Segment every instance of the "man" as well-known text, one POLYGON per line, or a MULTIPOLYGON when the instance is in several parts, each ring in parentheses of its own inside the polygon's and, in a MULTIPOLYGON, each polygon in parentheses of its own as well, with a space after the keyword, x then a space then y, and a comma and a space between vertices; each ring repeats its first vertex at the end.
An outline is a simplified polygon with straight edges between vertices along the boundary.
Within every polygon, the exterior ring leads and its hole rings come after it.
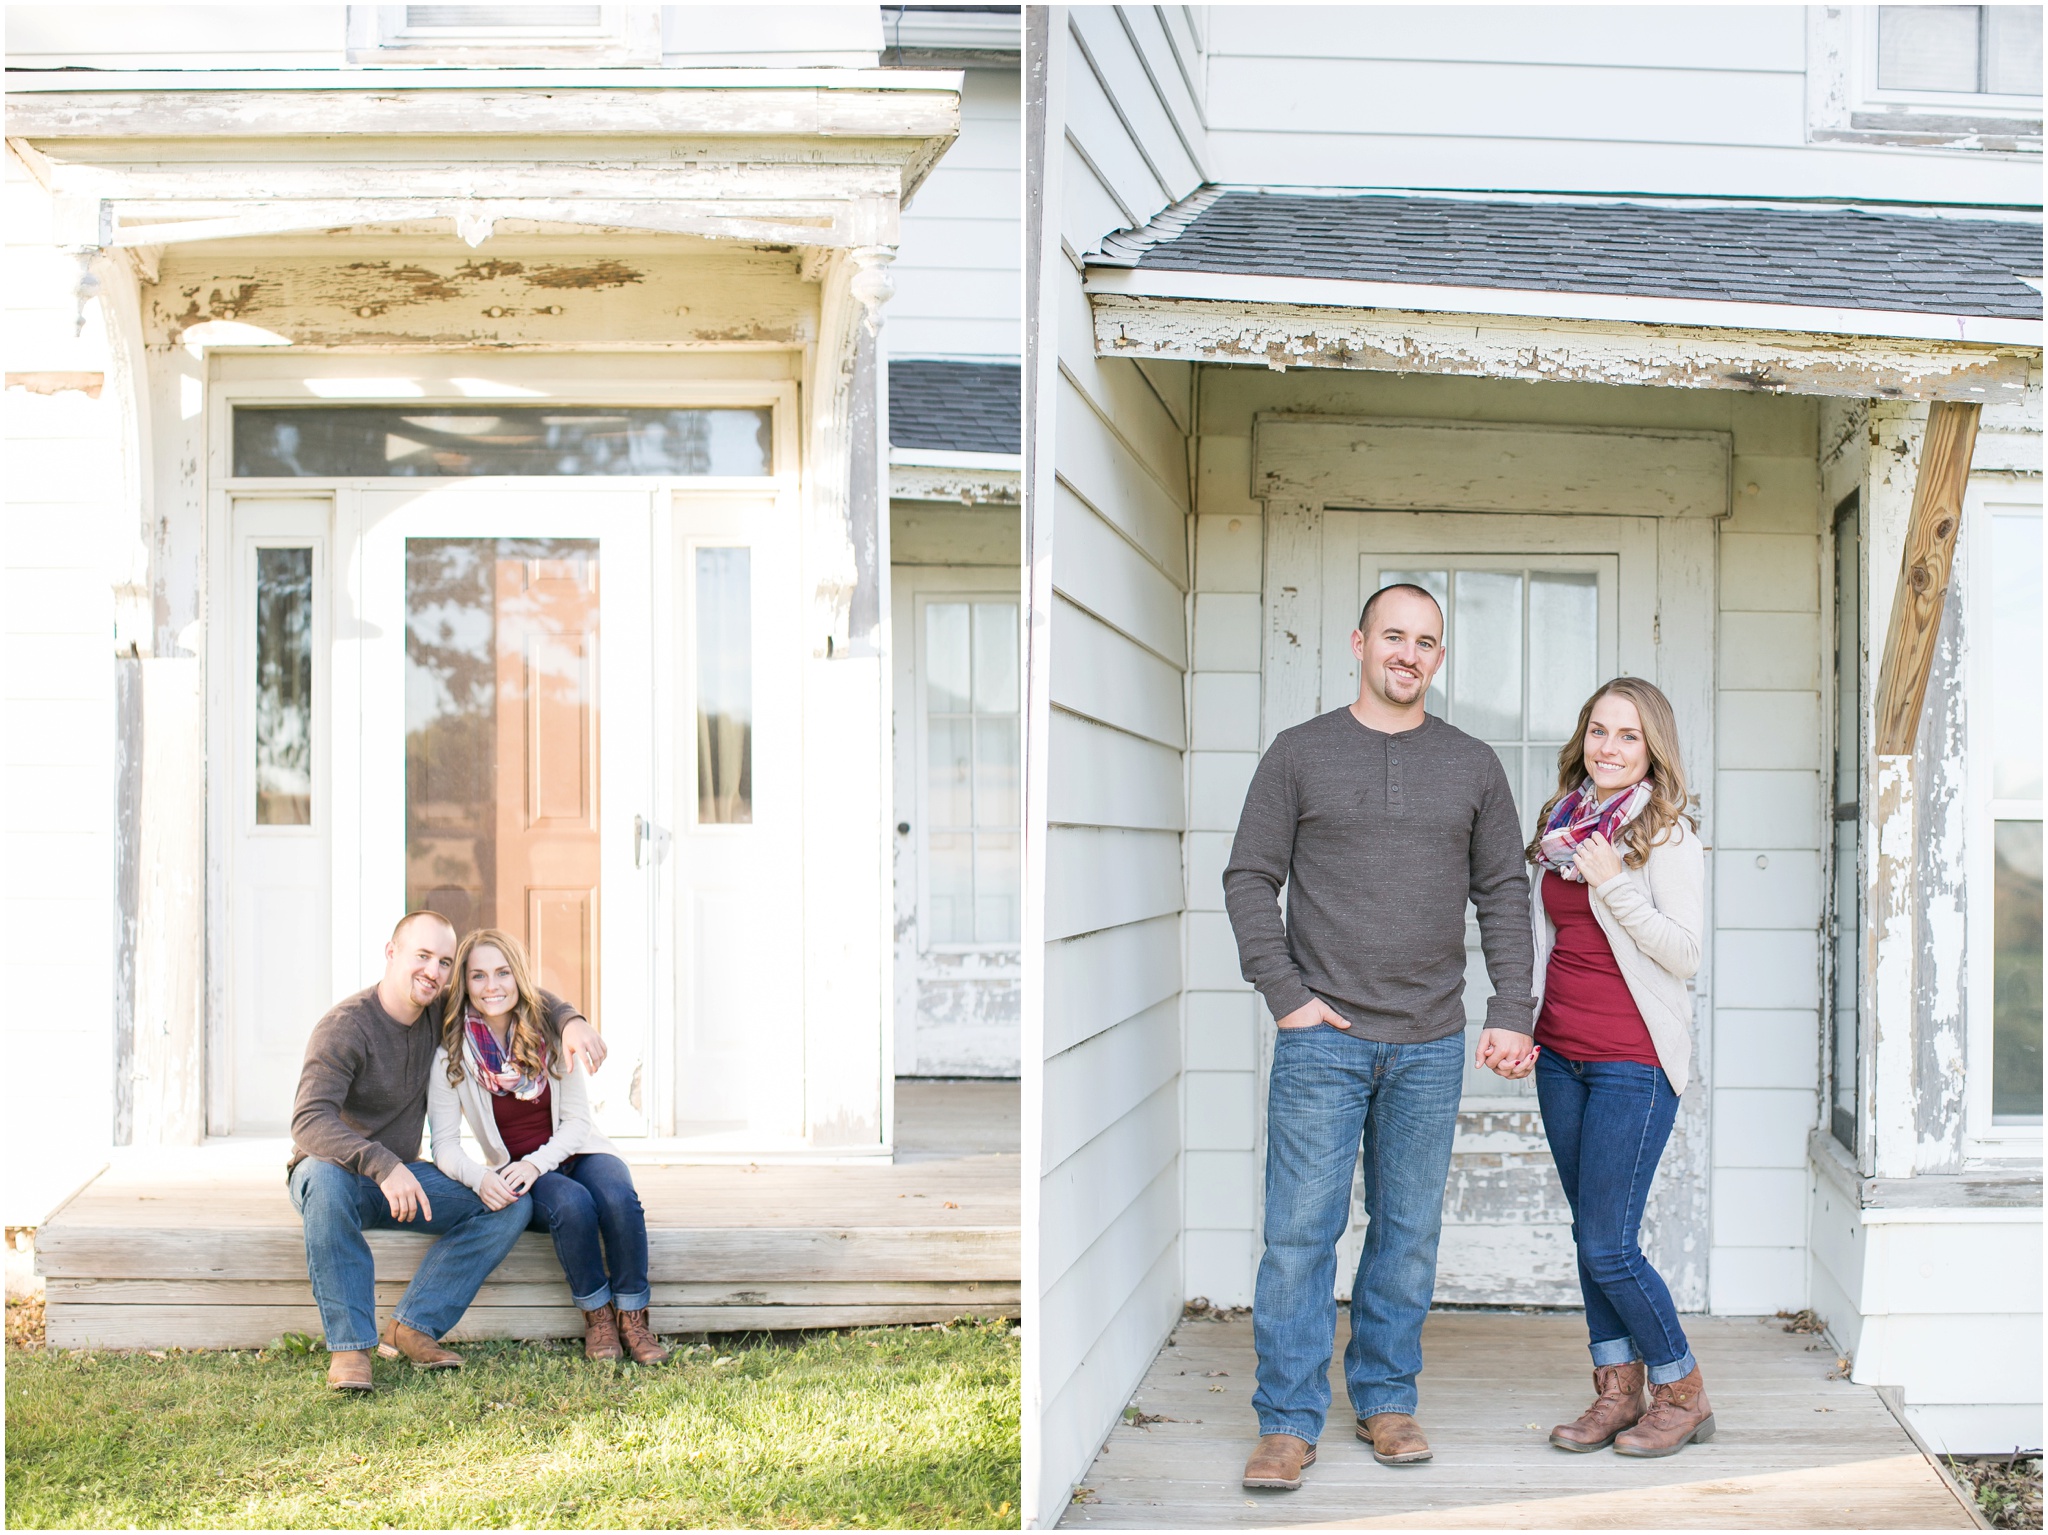
MULTIPOLYGON (((526 1195, 497 1211, 419 1156, 430 1072, 439 1039, 439 999, 451 979, 457 938, 451 924, 437 913, 420 911, 401 919, 385 949, 385 972, 378 984, 337 1004, 316 1025, 308 1044, 293 1113, 288 1189, 303 1221, 308 1271, 331 1358, 327 1383, 337 1391, 372 1391, 372 1346, 424 1369, 459 1368, 461 1358, 438 1345, 527 1226, 532 1204, 526 1195), (363 1231, 395 1225, 435 1235, 382 1337, 375 1332, 375 1263, 363 1231)), ((563 1027, 566 1052, 595 1070, 605 1049, 592 1027, 566 1003, 542 993, 551 1014, 563 1027)))
POLYGON ((1533 953, 1522 833, 1503 767, 1491 748, 1423 711, 1426 691, 1445 659, 1442 609, 1425 589, 1400 583, 1373 594, 1350 641, 1362 673, 1357 701, 1281 733, 1261 761, 1248 793, 1223 885, 1244 971, 1278 1022, 1269 1091, 1264 1254, 1257 1275, 1254 1314, 1260 1442, 1244 1472, 1246 1487, 1297 1488, 1325 1423, 1335 1322, 1335 1245, 1347 1227, 1353 1171, 1363 1146, 1367 1235, 1352 1290, 1352 1335, 1344 1365, 1359 1436, 1386 1465, 1426 1461, 1432 1452, 1413 1415, 1461 1083, 1466 899, 1476 904, 1488 972, 1495 989, 1477 1052, 1480 1065, 1516 1068, 1531 1054, 1533 953))

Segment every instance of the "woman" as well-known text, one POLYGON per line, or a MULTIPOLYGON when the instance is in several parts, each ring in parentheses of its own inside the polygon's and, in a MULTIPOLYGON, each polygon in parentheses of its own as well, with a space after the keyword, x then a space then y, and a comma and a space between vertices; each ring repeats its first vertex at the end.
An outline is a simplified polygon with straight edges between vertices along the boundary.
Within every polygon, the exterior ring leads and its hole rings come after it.
POLYGON ((428 1092, 433 1154, 438 1169, 474 1190, 489 1209, 503 1208, 523 1194, 532 1195, 532 1227, 549 1229, 576 1303, 585 1315, 585 1357, 596 1360, 619 1359, 623 1348, 637 1364, 657 1364, 669 1356, 649 1327, 649 1250, 644 1215, 627 1166, 591 1120, 586 1077, 580 1066, 566 1068, 562 1043, 532 982, 519 942, 498 930, 473 931, 460 941, 437 1054, 428 1092), (464 1119, 486 1154, 487 1165, 474 1162, 462 1146, 459 1124, 464 1119))
POLYGON ((1670 703, 1657 686, 1625 676, 1601 686, 1581 710, 1574 739, 1559 753, 1559 790, 1544 807, 1527 854, 1539 884, 1532 902, 1537 1010, 1533 1067, 1546 1133, 1572 1214, 1598 1398, 1576 1422, 1556 1427, 1549 1438, 1560 1449, 1585 1453, 1609 1445, 1630 1456, 1664 1456, 1711 1437, 1715 1421, 1668 1288, 1639 1248, 1639 1221, 1687 1079, 1691 1052, 1689 979, 1700 965, 1705 871, 1670 703))

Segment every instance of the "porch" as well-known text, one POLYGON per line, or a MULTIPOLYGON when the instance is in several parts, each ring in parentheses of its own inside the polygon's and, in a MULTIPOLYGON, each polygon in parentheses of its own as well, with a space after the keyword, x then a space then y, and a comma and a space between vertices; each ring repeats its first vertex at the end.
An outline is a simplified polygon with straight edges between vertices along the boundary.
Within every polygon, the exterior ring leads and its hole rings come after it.
MULTIPOLYGON (((1015 1081, 899 1082, 896 1161, 688 1164, 627 1152, 650 1224, 654 1327, 661 1332, 723 1332, 935 1322, 959 1316, 1016 1316, 1020 1290, 1020 1165, 1015 1081)), ((50 1347, 259 1347, 289 1331, 319 1336, 319 1323, 307 1282, 300 1222, 285 1193, 282 1141, 231 1138, 188 1151, 153 1148, 100 1174, 37 1230, 37 1262, 46 1283, 47 1336, 50 1347)), ((547 1237, 529 1231, 481 1291, 452 1338, 577 1336, 582 1329, 547 1237)), ((426 1245, 406 1233, 374 1233, 380 1317, 395 1304, 426 1245)))
MULTIPOLYGON (((1963 1529, 1982 1525, 1871 1388, 1834 1378, 1838 1354, 1826 1339, 1787 1333, 1771 1318, 1689 1316, 1685 1321, 1717 1414, 1714 1441, 1661 1461, 1560 1453, 1546 1442, 1550 1425, 1581 1410, 1589 1380, 1582 1319, 1575 1313, 1438 1311, 1427 1322, 1419 1414, 1437 1454, 1423 1467, 1382 1468, 1354 1438, 1339 1365, 1333 1361, 1333 1411, 1314 1465, 1297 1493, 1250 1493, 1239 1486, 1238 1471, 1257 1438, 1251 1409, 1255 1364, 1250 1320, 1183 1319, 1150 1368, 1124 1417, 1108 1438, 1059 1524, 1065 1528, 1394 1527, 1482 1528, 1963 1529)), ((1340 1315, 1338 1357, 1348 1332, 1340 1315)))

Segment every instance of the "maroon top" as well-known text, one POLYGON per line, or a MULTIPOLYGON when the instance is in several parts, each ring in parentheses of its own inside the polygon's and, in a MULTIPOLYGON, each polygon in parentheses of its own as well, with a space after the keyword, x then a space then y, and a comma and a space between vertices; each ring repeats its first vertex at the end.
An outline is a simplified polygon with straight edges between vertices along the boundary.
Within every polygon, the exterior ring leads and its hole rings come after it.
POLYGON ((1546 869, 1540 887, 1544 909, 1555 929, 1535 1035, 1537 1044, 1575 1061, 1629 1061, 1661 1067, 1648 1031, 1591 906, 1592 888, 1546 869))
POLYGON ((551 1105, 552 1085, 544 1080, 541 1092, 534 1099, 522 1100, 508 1094, 491 1096, 491 1104, 499 1136, 512 1160, 522 1159, 547 1142, 553 1135, 551 1105))

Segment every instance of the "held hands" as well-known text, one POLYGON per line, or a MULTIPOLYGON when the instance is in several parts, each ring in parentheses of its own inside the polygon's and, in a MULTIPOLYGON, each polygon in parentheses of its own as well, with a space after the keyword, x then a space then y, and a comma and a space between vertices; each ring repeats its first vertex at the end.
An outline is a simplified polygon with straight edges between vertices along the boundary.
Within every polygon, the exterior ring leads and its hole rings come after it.
POLYGON ((568 1069, 572 1071, 580 1058, 587 1073, 594 1075, 602 1065, 608 1053, 607 1047, 600 1035, 587 1021, 579 1016, 571 1021, 562 1033, 568 1069))
POLYGON ((1581 843, 1575 851, 1574 866, 1590 887, 1600 887, 1623 872, 1624 864, 1621 856, 1601 833, 1594 832, 1581 843))
POLYGON ((386 1196, 393 1219, 408 1224, 416 1218, 431 1221, 433 1217, 430 1201, 417 1178, 406 1164, 400 1163, 378 1183, 386 1196))
POLYGON ((498 1176, 516 1198, 528 1192, 541 1174, 530 1162, 521 1160, 513 1162, 498 1172, 498 1176))
POLYGON ((1311 997, 1310 1002, 1275 1021, 1280 1029, 1302 1029, 1326 1023, 1340 1029, 1349 1029, 1351 1023, 1318 998, 1311 997))
POLYGON ((1533 1071, 1539 1049, 1530 1036, 1499 1028, 1486 1028, 1481 1031, 1475 1055, 1475 1064, 1490 1069, 1505 1079, 1516 1080, 1526 1077, 1533 1071))
POLYGON ((488 1210, 496 1211, 506 1208, 515 1202, 520 1197, 496 1170, 485 1169, 477 1189, 480 1200, 488 1210))

